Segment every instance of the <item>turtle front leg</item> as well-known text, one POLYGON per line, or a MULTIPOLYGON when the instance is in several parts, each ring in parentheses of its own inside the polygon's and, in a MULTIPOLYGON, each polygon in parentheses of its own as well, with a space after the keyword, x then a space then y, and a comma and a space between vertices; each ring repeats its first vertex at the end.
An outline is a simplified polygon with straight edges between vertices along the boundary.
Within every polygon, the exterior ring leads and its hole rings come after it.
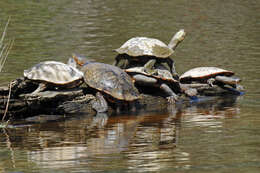
POLYGON ((102 94, 99 92, 97 92, 96 95, 96 99, 92 101, 91 102, 92 107, 95 111, 96 110, 97 113, 107 112, 108 108, 108 106, 107 102, 104 98, 102 94))
POLYGON ((175 64, 173 60, 169 57, 169 58, 166 59, 166 62, 170 68, 171 74, 172 72, 173 78, 175 78, 177 81, 179 78, 179 77, 177 73, 175 68, 175 64))
POLYGON ((197 100, 198 99, 197 94, 198 96, 198 92, 197 89, 190 87, 186 85, 180 84, 180 85, 182 92, 192 100, 197 100))
POLYGON ((216 81, 215 78, 211 78, 207 80, 207 82, 209 85, 209 86, 213 87, 213 83, 216 81))
POLYGON ((115 60, 112 65, 117 66, 122 58, 121 59, 121 55, 120 54, 116 56, 115 59, 115 60))
POLYGON ((154 72, 154 66, 156 62, 156 60, 154 59, 153 59, 149 60, 149 61, 145 63, 144 68, 145 72, 149 74, 153 74, 154 72))
POLYGON ((164 83, 160 85, 160 89, 161 89, 168 95, 167 99, 169 103, 175 103, 178 99, 179 98, 178 95, 176 95, 173 91, 167 84, 164 83))

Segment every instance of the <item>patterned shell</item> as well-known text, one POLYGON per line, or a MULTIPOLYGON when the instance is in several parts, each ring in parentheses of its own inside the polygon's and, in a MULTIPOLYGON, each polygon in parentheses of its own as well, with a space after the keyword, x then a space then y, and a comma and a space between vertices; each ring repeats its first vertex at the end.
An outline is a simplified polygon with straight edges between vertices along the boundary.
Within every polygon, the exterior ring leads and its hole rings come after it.
POLYGON ((165 80, 170 82, 174 82, 178 83, 178 81, 173 78, 171 73, 167 70, 163 70, 157 69, 154 73, 150 74, 144 71, 144 67, 133 67, 131 68, 126 69, 124 70, 128 73, 137 73, 142 74, 149 77, 153 77, 157 79, 165 80))
POLYGON ((81 70, 84 74, 84 79, 87 85, 93 88, 103 92, 119 100, 122 100, 131 101, 139 99, 140 94, 134 85, 132 80, 130 76, 125 72, 119 68, 108 64, 94 62, 90 62, 82 66, 81 70))
POLYGON ((230 76, 234 75, 234 72, 230 71, 215 67, 196 67, 198 68, 194 68, 186 72, 180 76, 180 80, 182 80, 190 78, 190 79, 193 78, 193 79, 198 78, 196 79, 202 78, 213 77, 217 75, 223 75, 230 76))
POLYGON ((83 78, 83 73, 77 69, 73 67, 63 63, 54 61, 46 61, 38 64, 27 70, 24 70, 24 77, 25 77, 31 80, 42 81, 55 84, 56 85, 63 85, 72 83, 83 78))
POLYGON ((167 46, 166 44, 159 40, 153 38, 141 37, 135 37, 133 38, 132 38, 123 44, 120 48, 116 49, 116 51, 120 54, 127 54, 130 56, 135 56, 133 57, 139 56, 143 56, 145 55, 150 56, 154 56, 160 58, 166 58, 173 54, 174 51, 167 46))

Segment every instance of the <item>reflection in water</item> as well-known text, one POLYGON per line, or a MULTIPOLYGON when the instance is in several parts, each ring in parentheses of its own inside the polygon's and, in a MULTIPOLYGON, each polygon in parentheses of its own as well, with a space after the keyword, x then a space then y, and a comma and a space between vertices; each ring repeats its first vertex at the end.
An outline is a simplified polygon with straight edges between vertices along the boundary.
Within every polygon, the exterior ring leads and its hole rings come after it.
MULTIPOLYGON (((208 128, 209 133, 213 128, 220 129, 223 125, 223 119, 235 116, 239 113, 239 109, 235 105, 236 98, 219 98, 212 100, 207 100, 207 103, 194 103, 181 107, 175 107, 169 106, 169 112, 164 114, 152 113, 146 113, 138 115, 118 116, 109 117, 105 114, 99 114, 95 117, 87 115, 73 118, 63 121, 53 121, 34 124, 25 128, 13 129, 9 129, 9 137, 6 143, 12 147, 12 151, 22 148, 27 151, 27 163, 34 163, 34 167, 53 169, 59 169, 61 164, 64 169, 69 168, 70 170, 81 169, 92 171, 111 169, 120 166, 136 172, 151 171, 158 171, 164 168, 189 169, 192 161, 191 155, 190 151, 186 151, 182 146, 183 140, 182 132, 187 127, 189 128, 204 127, 208 128)), ((12 163, 15 165, 16 160, 11 151, 12 163)))
POLYGON ((111 63, 116 55, 113 51, 130 38, 137 36, 154 37, 167 43, 175 31, 184 28, 187 32, 187 36, 173 56, 177 72, 181 74, 189 69, 199 66, 215 66, 234 71, 242 80, 247 92, 242 100, 219 99, 186 105, 179 105, 157 112, 146 110, 135 115, 118 115, 105 118, 95 117, 88 115, 76 115, 70 119, 62 118, 39 122, 27 122, 18 127, 7 129, 5 133, 0 133, 0 172, 67 172, 145 172, 152 171, 157 172, 222 172, 259 172, 260 157, 259 152, 260 139, 259 128, 260 75, 259 50, 259 1, 230 0, 226 1, 213 0, 209 1, 198 0, 166 1, 151 0, 147 1, 133 0, 129 1, 79 0, 75 1, 63 0, 27 1, 0 0, 0 22, 4 23, 8 17, 13 16, 8 29, 8 34, 15 38, 14 46, 10 53, 0 78, 0 85, 9 83, 9 81, 21 76, 24 70, 39 62, 47 60, 55 60, 66 62, 73 52, 85 55, 98 61, 111 63))

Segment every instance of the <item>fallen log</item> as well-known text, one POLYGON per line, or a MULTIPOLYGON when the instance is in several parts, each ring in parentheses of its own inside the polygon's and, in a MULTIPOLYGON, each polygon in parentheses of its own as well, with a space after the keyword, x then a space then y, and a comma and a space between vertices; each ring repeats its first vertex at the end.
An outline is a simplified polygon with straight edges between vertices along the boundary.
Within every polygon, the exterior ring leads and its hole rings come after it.
MULTIPOLYGON (((82 86, 76 88, 63 90, 57 90, 40 92, 36 94, 32 95, 30 93, 35 90, 38 86, 23 78, 18 78, 10 83, 10 86, 0 87, 0 118, 2 118, 6 110, 7 102, 8 106, 5 119, 16 119, 29 117, 37 115, 45 114, 52 115, 62 115, 76 113, 95 114, 95 112, 91 106, 91 101, 95 99, 94 93, 92 94, 86 87, 82 86), (9 92, 11 88, 11 93, 9 99, 9 92)), ((156 111, 165 110, 169 104, 166 99, 155 92, 153 92, 157 90, 145 90, 140 92, 142 92, 141 99, 136 102, 131 106, 127 105, 123 105, 122 111, 137 111, 143 110, 156 111)), ((229 91, 223 89, 217 86, 211 87, 207 85, 195 85, 191 87, 197 88, 201 96, 221 96, 229 94, 236 94, 229 91)), ((108 113, 110 114, 117 111, 117 103, 109 103, 109 109, 108 113)), ((180 100, 181 104, 185 104, 190 103, 189 97, 181 96, 180 100)))

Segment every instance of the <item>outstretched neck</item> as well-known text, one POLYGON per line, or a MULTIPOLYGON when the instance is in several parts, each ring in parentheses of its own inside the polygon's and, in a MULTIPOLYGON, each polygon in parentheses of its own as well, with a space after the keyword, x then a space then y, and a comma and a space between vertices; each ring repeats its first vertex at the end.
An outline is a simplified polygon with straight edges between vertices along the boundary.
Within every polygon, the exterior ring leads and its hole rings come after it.
POLYGON ((80 56, 75 54, 72 55, 72 56, 74 60, 75 60, 77 65, 82 66, 89 63, 90 61, 85 57, 80 56))
POLYGON ((179 43, 183 41, 186 35, 186 31, 185 33, 184 29, 182 29, 178 31, 172 38, 168 45, 168 47, 172 49, 173 50, 175 50, 179 43))

